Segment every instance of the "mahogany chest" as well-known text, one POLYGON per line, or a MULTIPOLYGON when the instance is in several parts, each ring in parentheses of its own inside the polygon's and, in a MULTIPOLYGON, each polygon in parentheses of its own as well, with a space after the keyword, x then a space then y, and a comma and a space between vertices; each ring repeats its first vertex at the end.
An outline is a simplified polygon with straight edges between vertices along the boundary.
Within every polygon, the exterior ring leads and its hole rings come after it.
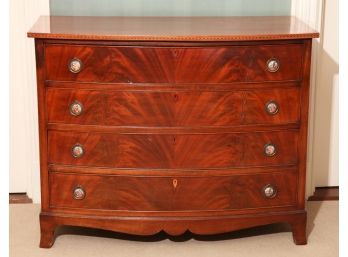
POLYGON ((306 244, 305 184, 311 40, 319 35, 294 17, 59 17, 41 17, 28 35, 35 38, 38 94, 42 209, 40 216, 41 236, 40 247, 52 247, 55 228, 61 225, 84 226, 140 235, 149 235, 164 231, 171 235, 180 235, 187 231, 199 234, 216 234, 271 223, 290 223, 296 244, 306 244))

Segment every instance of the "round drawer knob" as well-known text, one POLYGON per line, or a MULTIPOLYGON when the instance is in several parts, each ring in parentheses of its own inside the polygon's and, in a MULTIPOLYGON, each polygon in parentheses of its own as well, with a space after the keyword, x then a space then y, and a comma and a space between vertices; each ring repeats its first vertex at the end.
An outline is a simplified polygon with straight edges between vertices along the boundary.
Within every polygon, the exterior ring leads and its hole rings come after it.
POLYGON ((73 146, 72 149, 72 156, 76 158, 79 158, 83 156, 85 151, 82 145, 78 144, 77 144, 73 146))
POLYGON ((266 112, 270 115, 274 115, 278 113, 279 112, 279 108, 278 104, 274 101, 269 101, 266 105, 266 112))
POLYGON ((79 73, 81 71, 83 64, 82 66, 82 61, 77 58, 73 58, 69 63, 68 68, 69 66, 69 71, 73 73, 79 73))
POLYGON ((276 153, 276 146, 274 144, 268 143, 270 144, 266 144, 264 147, 264 152, 266 156, 274 156, 276 153))
POLYGON ((277 192, 276 188, 272 185, 268 184, 269 185, 266 185, 263 189, 264 196, 267 198, 274 198, 276 196, 277 192))
POLYGON ((85 190, 81 187, 76 187, 73 191, 73 198, 76 200, 80 200, 84 199, 86 195, 85 190))
POLYGON ((74 116, 78 116, 82 114, 83 110, 83 105, 78 101, 73 101, 75 102, 71 103, 70 108, 69 106, 70 114, 74 116))
POLYGON ((276 58, 272 58, 268 60, 267 63, 267 70, 270 72, 274 72, 278 71, 280 67, 280 63, 279 60, 275 59, 276 58))

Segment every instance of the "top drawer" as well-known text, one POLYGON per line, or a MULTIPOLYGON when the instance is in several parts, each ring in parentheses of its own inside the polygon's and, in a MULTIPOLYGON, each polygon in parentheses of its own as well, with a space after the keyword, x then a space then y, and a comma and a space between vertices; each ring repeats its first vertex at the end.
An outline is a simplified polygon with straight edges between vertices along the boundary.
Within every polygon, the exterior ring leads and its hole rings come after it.
POLYGON ((302 75, 303 44, 297 44, 241 46, 207 47, 138 47, 96 46, 54 44, 45 46, 46 80, 87 82, 126 83, 221 83, 244 82, 280 81, 300 80, 302 75))

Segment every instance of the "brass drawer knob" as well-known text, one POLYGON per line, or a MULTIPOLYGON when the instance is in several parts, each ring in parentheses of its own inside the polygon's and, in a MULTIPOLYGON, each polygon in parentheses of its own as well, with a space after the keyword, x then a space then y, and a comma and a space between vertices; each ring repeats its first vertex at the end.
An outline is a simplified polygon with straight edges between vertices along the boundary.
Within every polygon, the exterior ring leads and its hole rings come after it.
POLYGON ((275 155, 277 151, 276 150, 276 146, 274 144, 270 143, 266 144, 264 147, 264 151, 265 155, 270 157, 275 155))
POLYGON ((266 111, 269 115, 274 115, 278 113, 279 111, 279 106, 276 101, 270 100, 272 101, 267 102, 265 107, 266 111))
POLYGON ((86 194, 85 190, 81 187, 76 187, 73 191, 73 198, 76 200, 81 200, 85 198, 86 194))
POLYGON ((72 156, 76 158, 79 158, 83 156, 85 152, 85 151, 83 146, 79 144, 75 144, 72 148, 72 156))
POLYGON ((280 63, 279 60, 276 59, 276 58, 272 58, 268 60, 267 63, 267 70, 270 72, 276 72, 278 71, 280 67, 280 63))
POLYGON ((267 185, 263 188, 263 193, 266 198, 273 198, 275 197, 277 193, 277 189, 275 188, 276 187, 270 184, 269 184, 267 185))
POLYGON ((70 72, 75 73, 79 73, 82 69, 82 65, 83 67, 82 61, 77 58, 72 58, 74 59, 70 60, 68 67, 70 72))
POLYGON ((80 102, 75 100, 75 101, 71 103, 69 108, 70 112, 70 114, 74 116, 78 116, 82 114, 83 110, 83 106, 80 102))

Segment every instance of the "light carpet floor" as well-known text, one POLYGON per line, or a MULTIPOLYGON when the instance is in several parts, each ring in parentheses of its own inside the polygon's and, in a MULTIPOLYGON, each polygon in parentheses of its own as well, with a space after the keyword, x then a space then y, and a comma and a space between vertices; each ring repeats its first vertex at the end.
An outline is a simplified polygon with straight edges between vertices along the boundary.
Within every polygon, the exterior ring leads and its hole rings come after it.
POLYGON ((174 257, 178 256, 183 257, 267 257, 338 257, 338 201, 327 201, 323 202, 308 202, 308 244, 304 246, 298 246, 294 245, 291 234, 288 227, 283 225, 272 225, 240 231, 212 237, 200 237, 189 235, 177 238, 168 237, 162 234, 152 237, 134 237, 100 230, 73 228, 63 228, 58 230, 58 236, 52 248, 43 250, 38 247, 39 239, 39 228, 38 217, 41 206, 34 204, 10 204, 10 257, 39 257, 43 256, 56 257, 110 257, 114 256, 123 257, 174 257))

